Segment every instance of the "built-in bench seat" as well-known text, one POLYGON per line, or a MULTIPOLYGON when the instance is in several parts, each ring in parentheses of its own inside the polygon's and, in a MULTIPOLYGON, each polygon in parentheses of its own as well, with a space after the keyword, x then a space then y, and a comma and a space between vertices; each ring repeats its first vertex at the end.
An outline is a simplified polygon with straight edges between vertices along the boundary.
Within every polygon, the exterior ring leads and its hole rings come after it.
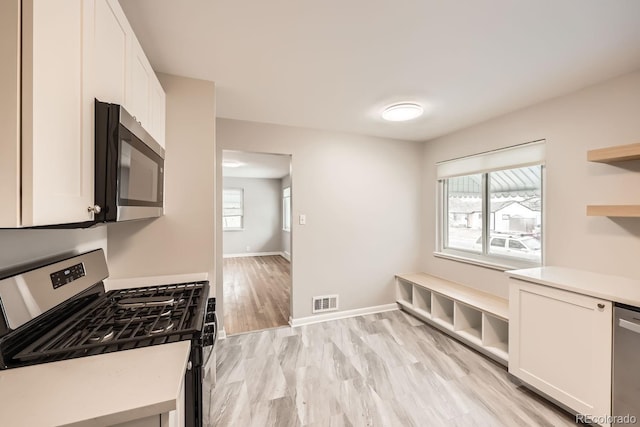
POLYGON ((508 365, 508 300, 476 289, 424 273, 396 274, 396 301, 402 309, 462 341, 486 355, 503 364, 508 365))

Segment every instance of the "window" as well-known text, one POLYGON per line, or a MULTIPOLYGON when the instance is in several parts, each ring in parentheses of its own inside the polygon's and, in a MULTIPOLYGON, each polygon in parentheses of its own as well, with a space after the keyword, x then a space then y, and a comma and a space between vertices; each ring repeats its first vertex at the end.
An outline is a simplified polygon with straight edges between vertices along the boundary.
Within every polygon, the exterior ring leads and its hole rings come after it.
POLYGON ((282 197, 283 205, 282 211, 283 215, 282 221, 283 227, 283 231, 290 231, 291 225, 291 191, 290 187, 283 188, 283 199, 282 197))
POLYGON ((228 189, 223 189, 223 230, 243 230, 243 189, 233 188, 228 189))
POLYGON ((458 259, 513 268, 542 265, 541 227, 542 221, 542 178, 544 154, 544 142, 537 142, 516 147, 438 164, 438 176, 442 198, 439 223, 439 256, 450 255, 458 259))

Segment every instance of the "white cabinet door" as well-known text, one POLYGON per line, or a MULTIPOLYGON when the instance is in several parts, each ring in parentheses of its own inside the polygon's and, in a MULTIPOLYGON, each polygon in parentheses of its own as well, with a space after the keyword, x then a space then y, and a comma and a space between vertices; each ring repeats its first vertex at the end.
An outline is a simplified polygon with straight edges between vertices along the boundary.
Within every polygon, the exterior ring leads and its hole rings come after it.
POLYGON ((510 283, 509 317, 509 372, 530 385, 580 414, 602 416, 611 415, 611 362, 612 340, 612 303, 587 296, 513 279, 510 283))
POLYGON ((93 39, 91 24, 94 12, 92 0, 68 0, 63 2, 46 0, 24 0, 22 12, 22 176, 22 226, 46 225, 84 221, 93 219, 87 208, 93 204, 94 187, 93 183, 94 160, 93 136, 93 94, 91 90, 93 71, 92 45, 93 39))
POLYGON ((127 107, 127 93, 128 69, 129 63, 127 55, 131 48, 132 33, 125 16, 117 0, 95 0, 95 39, 94 43, 95 55, 95 80, 94 93, 96 98, 100 101, 119 104, 127 107))
POLYGON ((170 412, 168 415, 167 423, 167 427, 185 427, 185 383, 183 379, 181 385, 177 402, 177 406, 175 410, 170 412))
POLYGON ((166 97, 165 93, 159 81, 155 75, 152 75, 151 94, 151 100, 150 104, 151 108, 151 125, 149 130, 152 137, 164 148, 165 146, 166 97))
POLYGON ((132 42, 131 63, 131 100, 129 113, 148 131, 150 122, 151 76, 153 72, 143 51, 138 41, 135 38, 132 42))

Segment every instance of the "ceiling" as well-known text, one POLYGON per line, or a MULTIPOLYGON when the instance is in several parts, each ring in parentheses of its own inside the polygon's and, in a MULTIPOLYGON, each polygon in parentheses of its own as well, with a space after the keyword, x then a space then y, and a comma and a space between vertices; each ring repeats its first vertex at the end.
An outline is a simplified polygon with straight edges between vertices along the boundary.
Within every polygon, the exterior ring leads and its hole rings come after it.
POLYGON ((224 150, 222 162, 223 164, 223 177, 265 178, 278 179, 287 176, 290 171, 290 155, 265 154, 224 150), (237 163, 241 165, 237 167, 224 167, 225 162, 237 163))
POLYGON ((640 68, 640 0, 548 0, 525 1, 503 0, 406 0, 400 1, 378 0, 269 0, 120 0, 155 70, 217 82, 217 117, 299 126, 410 140, 426 140, 640 68), (389 123, 379 119, 382 107, 404 100, 424 102, 428 114, 410 123, 389 123))

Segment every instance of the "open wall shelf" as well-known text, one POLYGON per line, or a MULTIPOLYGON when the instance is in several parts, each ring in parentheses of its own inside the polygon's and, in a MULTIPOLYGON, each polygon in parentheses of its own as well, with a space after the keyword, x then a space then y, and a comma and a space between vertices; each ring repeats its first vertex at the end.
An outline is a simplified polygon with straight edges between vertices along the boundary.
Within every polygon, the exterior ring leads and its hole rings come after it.
POLYGON ((623 145, 591 150, 587 154, 587 159, 592 162, 609 163, 633 160, 640 160, 640 143, 623 145))
MULTIPOLYGON (((640 160, 640 143, 623 145, 591 150, 587 152, 587 159, 592 162, 607 163, 612 163, 635 160, 640 160)), ((640 205, 587 205, 587 216, 625 217, 640 217, 640 205)))
POLYGON ((587 208, 587 216, 596 216, 619 217, 640 217, 640 205, 588 205, 587 208))
POLYGON ((508 301, 504 299, 465 286, 423 273, 396 276, 396 289, 397 301, 402 309, 467 344, 504 365, 508 365, 508 301))

